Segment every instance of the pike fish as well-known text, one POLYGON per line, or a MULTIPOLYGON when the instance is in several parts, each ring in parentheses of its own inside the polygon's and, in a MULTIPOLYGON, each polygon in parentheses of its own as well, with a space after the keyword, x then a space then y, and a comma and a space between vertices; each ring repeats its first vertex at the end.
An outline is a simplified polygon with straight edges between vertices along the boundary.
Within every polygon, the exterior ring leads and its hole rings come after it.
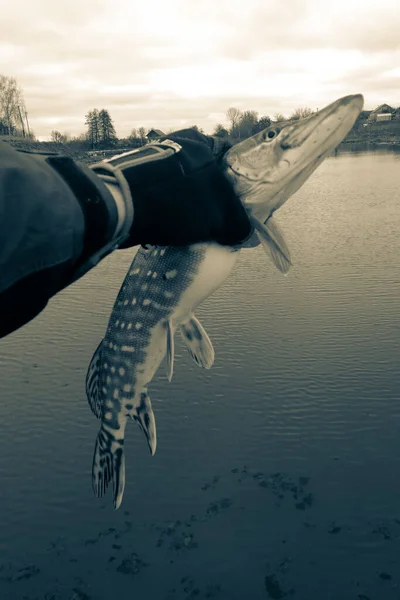
MULTIPOLYGON (((166 355, 167 377, 172 379, 174 362, 174 334, 178 330, 189 353, 199 366, 208 369, 214 364, 214 351, 210 338, 194 313, 198 305, 222 285, 234 267, 242 247, 224 247, 214 243, 201 243, 185 247, 140 247, 132 262, 115 302, 105 335, 93 355, 86 378, 86 391, 90 407, 101 422, 95 445, 92 469, 92 482, 95 495, 101 498, 112 480, 114 509, 118 509, 123 498, 125 479, 124 440, 127 418, 134 420, 144 432, 151 454, 155 454, 157 442, 155 419, 148 391, 148 387, 166 355)), ((290 254, 282 233, 271 216, 304 182, 351 128, 363 106, 362 95, 343 97, 307 119, 273 124, 263 131, 231 148, 224 157, 225 174, 231 180, 245 207, 254 226, 253 238, 243 247, 252 247, 261 244, 278 269, 286 273, 291 264, 290 254)))

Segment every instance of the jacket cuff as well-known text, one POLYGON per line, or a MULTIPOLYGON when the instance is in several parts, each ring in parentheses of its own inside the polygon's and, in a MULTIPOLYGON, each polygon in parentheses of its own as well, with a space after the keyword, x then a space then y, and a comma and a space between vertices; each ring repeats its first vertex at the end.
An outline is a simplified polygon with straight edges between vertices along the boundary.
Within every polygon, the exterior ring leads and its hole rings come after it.
POLYGON ((75 265, 73 277, 71 283, 75 281, 81 277, 107 255, 118 247, 118 241, 114 239, 119 225, 119 218, 117 206, 113 195, 109 189, 96 174, 85 166, 77 163, 69 157, 52 155, 46 157, 46 162, 61 176, 71 189, 79 203, 83 213, 85 222, 85 231, 83 243, 83 251, 75 265))

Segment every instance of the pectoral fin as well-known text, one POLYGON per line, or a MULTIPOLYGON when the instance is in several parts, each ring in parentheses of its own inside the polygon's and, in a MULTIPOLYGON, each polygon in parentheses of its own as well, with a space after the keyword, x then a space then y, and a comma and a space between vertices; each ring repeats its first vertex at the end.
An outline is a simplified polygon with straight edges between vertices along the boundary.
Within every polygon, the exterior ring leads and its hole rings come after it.
POLYGON ((197 318, 193 315, 189 320, 180 326, 180 332, 184 343, 195 362, 201 367, 208 369, 212 367, 215 355, 213 347, 208 335, 197 318))
POLYGON ((277 224, 271 215, 265 223, 263 223, 254 217, 251 219, 261 243, 265 251, 270 257, 275 265, 282 273, 286 274, 292 265, 290 253, 282 232, 277 224))
POLYGON ((169 319, 167 322, 167 377, 170 382, 173 376, 174 358, 174 333, 171 321, 169 319))

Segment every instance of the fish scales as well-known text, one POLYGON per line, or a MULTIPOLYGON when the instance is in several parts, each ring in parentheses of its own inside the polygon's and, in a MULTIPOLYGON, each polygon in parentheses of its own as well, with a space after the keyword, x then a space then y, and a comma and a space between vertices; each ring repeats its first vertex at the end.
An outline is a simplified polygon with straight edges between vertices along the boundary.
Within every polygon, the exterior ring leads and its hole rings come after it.
POLYGON ((156 450, 156 430, 155 421, 147 389, 167 351, 171 377, 173 361, 173 336, 177 326, 181 326, 181 335, 195 361, 201 366, 210 368, 214 358, 213 348, 207 334, 193 314, 193 310, 218 287, 229 274, 237 259, 238 250, 214 244, 198 244, 180 248, 140 247, 130 267, 116 299, 104 339, 99 345, 89 368, 86 384, 88 399, 94 414, 102 420, 96 443, 93 464, 93 485, 96 495, 102 496, 112 478, 114 486, 114 505, 117 509, 122 499, 124 487, 124 461, 123 448, 126 422, 128 417, 136 421, 146 435, 151 453, 156 450))
MULTIPOLYGON (((147 358, 152 328, 159 322, 167 321, 179 301, 183 291, 188 288, 194 278, 205 253, 205 248, 187 247, 178 250, 154 248, 147 250, 139 248, 117 297, 104 340, 103 363, 116 367, 112 379, 112 385, 117 386, 127 382, 134 385, 147 358), (122 351, 123 346, 134 347, 134 352, 122 351), (121 375, 119 369, 125 368, 125 373, 121 375), (133 367, 133 372, 128 370, 133 367)), ((106 380, 108 369, 101 371, 100 385, 109 389, 106 380)))

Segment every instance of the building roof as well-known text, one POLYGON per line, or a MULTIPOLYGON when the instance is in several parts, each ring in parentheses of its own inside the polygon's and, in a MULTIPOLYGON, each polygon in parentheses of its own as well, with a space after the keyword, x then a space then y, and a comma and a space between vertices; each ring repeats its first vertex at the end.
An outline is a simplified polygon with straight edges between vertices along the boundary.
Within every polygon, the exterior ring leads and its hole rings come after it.
POLYGON ((371 111, 374 115, 376 113, 380 113, 385 109, 387 113, 388 112, 387 109, 389 109, 389 112, 394 112, 395 109, 389 105, 385 103, 381 105, 380 105, 375 109, 371 111))
POLYGON ((165 134, 161 130, 157 129, 151 129, 146 135, 146 137, 149 137, 150 134, 155 134, 159 136, 164 136, 165 134))

